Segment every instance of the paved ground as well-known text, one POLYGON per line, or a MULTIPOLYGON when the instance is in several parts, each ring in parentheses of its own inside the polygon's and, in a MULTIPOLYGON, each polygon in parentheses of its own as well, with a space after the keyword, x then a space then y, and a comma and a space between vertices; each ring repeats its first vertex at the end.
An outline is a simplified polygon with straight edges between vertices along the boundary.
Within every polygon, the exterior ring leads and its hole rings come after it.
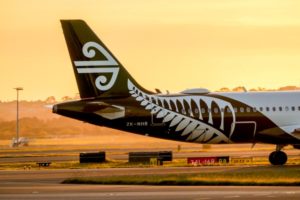
POLYGON ((286 199, 293 200, 300 199, 300 192, 298 187, 226 187, 222 186, 210 187, 200 186, 202 187, 192 186, 185 187, 173 186, 109 186, 87 185, 70 185, 44 184, 40 185, 30 186, 21 188, 15 187, 10 191, 10 188, 6 188, 7 192, 3 193, 1 190, 0 197, 2 199, 14 199, 18 200, 23 199, 39 199, 48 200, 68 199, 72 200, 91 199, 97 199, 118 200, 122 199, 127 200, 174 200, 193 200, 227 199, 260 200, 267 200, 265 199, 278 200, 286 199))
POLYGON ((74 170, 70 169, 62 170, 46 170, 24 171, 0 171, 0 199, 10 199, 14 200, 25 199, 35 199, 52 200, 65 199, 69 200, 96 199, 115 200, 119 199, 130 200, 146 200, 150 199, 161 200, 175 200, 179 199, 192 200, 229 199, 257 200, 264 199, 262 200, 271 199, 278 200, 287 199, 292 200, 300 199, 300 192, 299 187, 267 187, 223 186, 133 186, 99 185, 76 185, 60 184, 61 181, 68 177, 89 176, 115 175, 130 174, 181 173, 202 171, 221 171, 232 170, 232 167, 198 167, 196 168, 140 168, 100 169, 86 169, 74 170))
MULTIPOLYGON (((205 167, 178 167, 168 168, 164 167, 152 168, 125 168, 103 169, 65 169, 55 170, 51 169, 31 170, 6 170, 0 171, 0 199, 41 199, 45 200, 70 199, 74 200, 89 199, 102 199, 113 200, 117 199, 134 200, 144 200, 151 199, 160 200, 176 199, 192 200, 228 199, 259 200, 274 199, 278 200, 286 199, 293 200, 300 199, 300 191, 299 187, 261 187, 229 186, 133 186, 99 185, 75 185, 59 184, 63 179, 74 177, 92 177, 112 175, 143 174, 167 174, 190 173, 218 171, 228 171, 246 167, 248 166, 211 166, 205 167)), ((262 150, 260 151, 241 151, 211 152, 185 152, 173 154, 177 158, 181 158, 193 156, 227 155, 232 156, 268 156, 269 150, 262 150)), ((1 158, 0 163, 13 162, 25 162, 34 160, 32 161, 40 161, 43 157, 22 157, 15 153, 16 157, 8 158, 1 158)), ((59 156, 47 157, 55 161, 58 159, 67 160, 78 160, 78 156, 70 156, 65 155, 59 156)), ((111 154, 113 159, 127 159, 127 155, 121 154, 111 154)), ((299 156, 299 150, 287 150, 288 155, 299 156)), ((37 152, 27 152, 33 154, 37 152)))

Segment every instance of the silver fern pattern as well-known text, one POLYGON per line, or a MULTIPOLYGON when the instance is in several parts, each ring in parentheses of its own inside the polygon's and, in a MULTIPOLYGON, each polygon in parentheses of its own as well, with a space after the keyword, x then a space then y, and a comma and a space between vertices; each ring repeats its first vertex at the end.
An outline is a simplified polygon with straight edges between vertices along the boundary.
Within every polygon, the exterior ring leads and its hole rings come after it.
POLYGON ((156 118, 161 119, 163 123, 169 123, 169 127, 175 127, 175 132, 181 132, 181 136, 185 136, 187 141, 191 141, 201 143, 232 143, 230 139, 235 127, 235 113, 231 104, 221 99, 205 96, 182 96, 166 97, 157 95, 153 95, 145 93, 139 89, 128 79, 128 86, 129 92, 145 109, 150 111, 156 118), (226 120, 230 116, 229 123, 225 123, 225 113, 228 114, 226 120), (226 129, 228 133, 226 137, 224 133, 226 129))

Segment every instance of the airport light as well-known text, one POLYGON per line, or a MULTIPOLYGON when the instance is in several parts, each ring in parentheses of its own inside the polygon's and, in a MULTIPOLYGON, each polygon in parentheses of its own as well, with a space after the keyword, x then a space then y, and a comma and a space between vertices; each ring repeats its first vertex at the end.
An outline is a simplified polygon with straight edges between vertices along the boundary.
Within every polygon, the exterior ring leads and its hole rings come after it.
POLYGON ((17 88, 13 88, 17 91, 17 107, 16 122, 16 147, 18 147, 19 143, 19 91, 23 90, 23 88, 21 87, 15 87, 17 88))

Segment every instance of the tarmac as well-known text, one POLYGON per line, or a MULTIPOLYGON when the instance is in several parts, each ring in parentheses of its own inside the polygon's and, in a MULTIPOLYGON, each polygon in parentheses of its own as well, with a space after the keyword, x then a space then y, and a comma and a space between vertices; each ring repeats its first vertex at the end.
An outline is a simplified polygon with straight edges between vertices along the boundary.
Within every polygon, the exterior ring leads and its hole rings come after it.
MULTIPOLYGON (((274 199, 279 200, 286 199, 293 200, 300 199, 300 191, 299 187, 295 187, 243 186, 166 186, 118 185, 85 185, 61 184, 62 181, 68 178, 83 177, 94 177, 109 176, 159 174, 175 174, 205 172, 215 172, 235 170, 239 170, 239 168, 246 168, 254 166, 212 166, 190 167, 165 167, 143 168, 112 168, 90 169, 56 169, 46 168, 26 170, 0 170, 0 199, 41 199, 45 200, 70 199, 74 200, 91 199, 95 199, 114 200, 118 199, 131 200, 146 200, 150 199, 161 200, 176 199, 193 200, 228 199, 259 200, 274 199)), ((42 152, 42 154, 63 154, 60 156, 39 156, 40 152, 32 152, 23 150, 22 152, 3 152, 6 156, 0 157, 0 163, 15 163, 36 162, 45 160, 53 162, 76 160, 78 161, 78 154, 81 150, 63 151, 52 151, 42 152)), ((269 150, 248 151, 202 152, 194 152, 192 148, 191 151, 174 153, 174 158, 182 158, 204 156, 236 156, 245 157, 254 156, 267 158, 270 152, 269 150)), ((120 151, 112 150, 108 155, 110 159, 119 159, 123 160, 129 158, 123 151, 131 151, 131 149, 125 150, 120 151)), ((286 151, 289 156, 294 156, 299 157, 299 150, 290 149, 286 151)))
POLYGON ((300 199, 300 191, 299 187, 291 187, 241 186, 150 186, 132 185, 128 186, 124 185, 88 185, 60 184, 63 179, 74 177, 92 177, 112 175, 139 174, 156 174, 179 173, 184 173, 212 171, 227 171, 238 167, 228 166, 212 166, 208 167, 204 167, 150 168, 125 168, 103 169, 76 169, 48 170, 34 170, 22 171, 18 170, 0 171, 0 199, 41 199, 45 200, 70 199, 74 200, 91 199, 101 199, 114 200, 118 199, 131 200, 146 200, 150 199, 161 200, 166 200, 170 199, 175 200, 179 199, 192 200, 229 199, 258 200, 274 199, 279 200, 286 199, 293 200, 300 199))

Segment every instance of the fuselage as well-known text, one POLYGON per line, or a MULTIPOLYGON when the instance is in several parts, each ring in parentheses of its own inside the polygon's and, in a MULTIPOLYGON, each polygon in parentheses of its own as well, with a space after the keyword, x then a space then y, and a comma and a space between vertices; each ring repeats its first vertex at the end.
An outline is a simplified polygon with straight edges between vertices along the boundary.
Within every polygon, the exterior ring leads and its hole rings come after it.
MULTIPOLYGON (((296 91, 285 91, 283 92, 255 92, 233 93, 219 93, 219 95, 233 99, 242 102, 247 105, 257 110, 272 121, 279 127, 298 125, 300 124, 300 92, 296 91)), ((243 111, 242 113, 238 108, 238 113, 243 116, 243 111)))
POLYGON ((131 85, 129 80, 128 87, 130 96, 123 98, 103 98, 84 100, 59 104, 54 108, 54 112, 70 117, 94 124, 145 135, 174 140, 201 143, 255 143, 259 142, 277 144, 300 144, 300 136, 293 130, 299 128, 300 120, 300 92, 254 92, 232 93, 183 94, 182 93, 169 95, 157 94, 148 94, 131 85), (111 107, 104 106, 111 105, 111 107))

